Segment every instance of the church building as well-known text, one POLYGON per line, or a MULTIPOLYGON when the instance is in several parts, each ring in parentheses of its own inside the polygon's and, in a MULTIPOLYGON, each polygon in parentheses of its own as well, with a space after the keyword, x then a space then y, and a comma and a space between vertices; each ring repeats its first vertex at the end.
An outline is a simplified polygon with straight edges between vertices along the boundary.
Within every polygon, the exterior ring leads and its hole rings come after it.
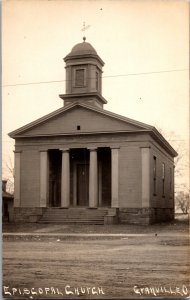
POLYGON ((174 218, 174 158, 178 154, 154 127, 105 110, 106 99, 102 95, 102 70, 104 63, 90 43, 89 44, 84 37, 82 42, 74 46, 69 54, 64 58, 66 73, 66 93, 58 96, 63 100, 63 107, 10 133, 9 136, 15 139, 15 180, 14 203, 14 222, 37 222, 48 223, 52 222, 94 224, 109 224, 124 223, 151 224, 156 222, 169 221, 174 218))

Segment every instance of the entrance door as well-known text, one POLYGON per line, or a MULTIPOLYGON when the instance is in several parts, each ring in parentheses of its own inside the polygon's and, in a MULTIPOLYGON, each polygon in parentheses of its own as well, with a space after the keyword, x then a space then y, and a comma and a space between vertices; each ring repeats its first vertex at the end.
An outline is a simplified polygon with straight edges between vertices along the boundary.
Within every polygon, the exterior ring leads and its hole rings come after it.
POLYGON ((52 149, 54 150, 49 150, 49 205, 52 207, 60 207, 61 205, 61 168, 62 156, 61 151, 60 151, 56 149, 52 149))
POLYGON ((87 164, 77 164, 77 205, 80 206, 88 206, 89 204, 89 165, 87 164))

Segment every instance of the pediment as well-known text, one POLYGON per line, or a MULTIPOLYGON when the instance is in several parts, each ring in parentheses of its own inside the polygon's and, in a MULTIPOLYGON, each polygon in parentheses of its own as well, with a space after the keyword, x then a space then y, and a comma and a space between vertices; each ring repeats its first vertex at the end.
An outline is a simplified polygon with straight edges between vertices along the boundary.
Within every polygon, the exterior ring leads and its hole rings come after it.
POLYGON ((99 109, 85 105, 77 104, 68 107, 62 108, 58 110, 12 132, 9 135, 14 138, 19 137, 30 137, 52 135, 61 135, 68 134, 106 132, 133 131, 150 130, 151 126, 129 119, 112 113, 105 110, 99 109))

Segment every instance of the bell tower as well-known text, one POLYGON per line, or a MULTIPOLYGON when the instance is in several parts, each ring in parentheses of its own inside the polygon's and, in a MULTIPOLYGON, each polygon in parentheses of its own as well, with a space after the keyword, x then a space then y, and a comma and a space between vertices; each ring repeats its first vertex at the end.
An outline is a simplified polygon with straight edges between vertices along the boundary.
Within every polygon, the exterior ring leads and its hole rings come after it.
POLYGON ((104 63, 90 43, 86 43, 86 39, 84 36, 83 42, 78 44, 74 46, 69 54, 64 58, 66 71, 66 94, 59 95, 64 101, 64 106, 74 103, 82 103, 96 107, 103 108, 103 104, 106 104, 107 102, 102 96, 102 68, 104 65, 104 63))

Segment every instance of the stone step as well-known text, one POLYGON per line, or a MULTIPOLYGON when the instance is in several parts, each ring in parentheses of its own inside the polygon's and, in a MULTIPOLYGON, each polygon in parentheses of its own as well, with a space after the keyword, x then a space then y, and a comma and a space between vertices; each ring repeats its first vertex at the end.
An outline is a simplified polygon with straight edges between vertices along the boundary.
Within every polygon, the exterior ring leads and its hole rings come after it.
POLYGON ((79 219, 73 219, 75 218, 71 219, 67 218, 63 219, 56 219, 50 218, 52 219, 46 218, 42 218, 42 219, 38 221, 40 222, 56 222, 54 221, 61 222, 67 222, 65 221, 72 222, 79 222, 79 223, 84 221, 93 222, 95 221, 100 222, 104 222, 104 218, 100 219, 85 219, 87 218, 79 219))
POLYGON ((95 216, 97 215, 90 216, 86 215, 82 216, 75 216, 67 215, 69 216, 63 215, 58 215, 60 216, 53 215, 53 216, 51 215, 47 216, 49 215, 44 215, 43 218, 48 218, 48 219, 52 218, 54 219, 59 218, 63 219, 61 218, 66 219, 66 218, 73 219, 81 219, 85 218, 87 219, 91 219, 95 218, 96 219, 101 219, 105 217, 103 216, 95 216))
POLYGON ((49 210, 45 211, 44 215, 49 215, 47 216, 55 215, 60 216, 58 215, 68 216, 66 215, 75 216, 86 216, 84 215, 92 216, 94 215, 99 216, 103 216, 108 212, 106 211, 100 211, 96 210, 96 211, 87 210, 83 211, 79 211, 75 210, 76 211, 70 210, 49 210))
POLYGON ((66 217, 70 218, 68 217, 79 218, 87 217, 91 218, 96 217, 100 217, 100 218, 105 216, 105 214, 102 215, 98 214, 44 214, 44 218, 45 216, 49 217, 53 217, 51 216, 58 217, 66 217))
POLYGON ((102 225, 104 224, 104 220, 83 220, 85 219, 81 220, 67 220, 69 219, 61 220, 43 220, 43 219, 38 222, 40 223, 45 223, 43 224, 47 223, 45 224, 50 223, 55 223, 70 224, 97 224, 102 225))
POLYGON ((82 220, 76 219, 42 219, 41 221, 40 219, 40 223, 42 221, 48 221, 46 222, 50 221, 55 222, 53 221, 64 222, 92 222, 90 221, 94 222, 93 221, 101 222, 105 219, 80 219, 82 220))
POLYGON ((62 208, 47 208, 40 220, 39 219, 39 223, 68 223, 93 224, 104 224, 104 217, 107 213, 107 209, 97 209, 77 208, 70 208, 66 209, 62 208))
POLYGON ((49 208, 44 212, 49 212, 53 213, 58 212, 56 213, 66 212, 68 211, 72 213, 76 213, 74 212, 81 213, 92 212, 92 213, 96 212, 103 213, 107 212, 107 209, 82 209, 74 208, 76 209, 70 208, 57 208, 51 209, 53 208, 49 208))
POLYGON ((65 211, 59 211, 61 212, 54 211, 56 212, 52 211, 48 211, 44 212, 44 214, 51 215, 67 215, 65 214, 74 215, 101 215, 101 216, 106 214, 107 212, 108 211, 103 212, 93 211, 95 212, 90 211, 82 212, 74 212, 67 210, 65 211))
POLYGON ((41 221, 38 223, 43 224, 62 224, 67 225, 72 224, 70 225, 74 224, 72 225, 76 224, 81 225, 104 225, 104 222, 90 222, 92 221, 86 222, 76 222, 78 221, 74 222, 75 221, 71 222, 67 221, 63 222, 55 221, 41 221))

